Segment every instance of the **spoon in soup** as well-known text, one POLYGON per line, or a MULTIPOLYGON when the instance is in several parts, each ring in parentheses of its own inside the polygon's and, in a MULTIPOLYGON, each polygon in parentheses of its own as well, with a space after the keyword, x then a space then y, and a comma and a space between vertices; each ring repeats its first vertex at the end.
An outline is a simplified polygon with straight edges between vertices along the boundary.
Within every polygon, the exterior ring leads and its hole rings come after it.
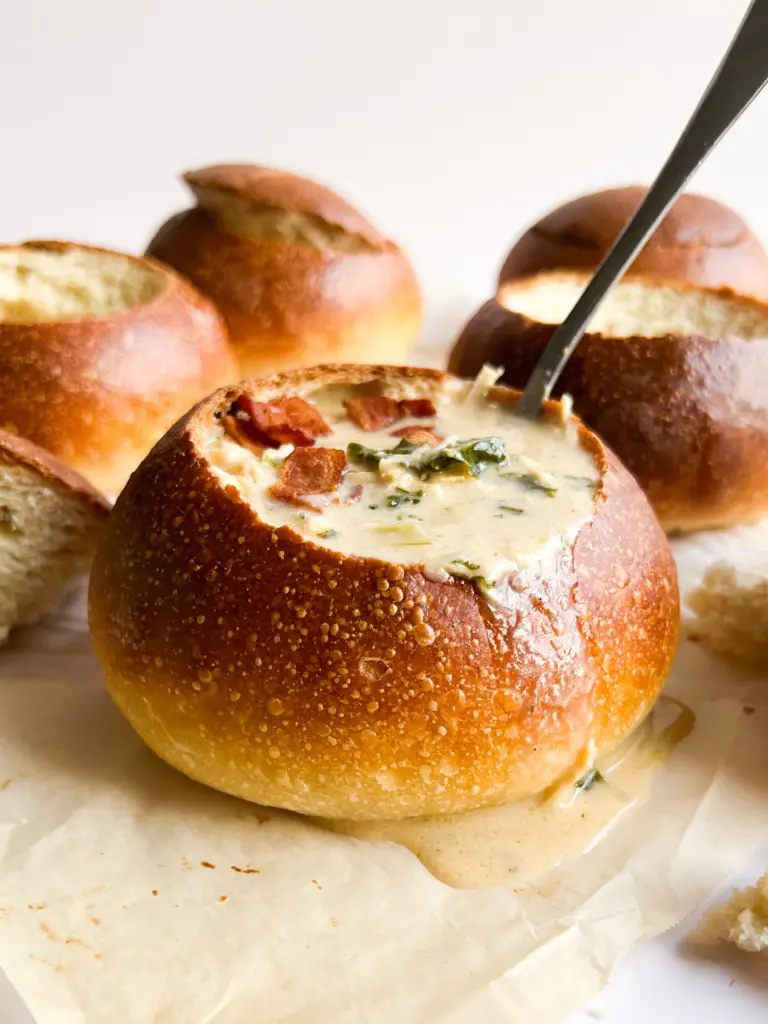
POLYGON ((762 89, 768 80, 768 0, 753 0, 730 46, 698 105, 658 176, 635 212, 613 244, 568 316, 555 331, 531 374, 517 408, 520 414, 533 418, 537 417, 544 401, 548 400, 561 373, 582 337, 594 312, 609 291, 619 280, 698 167, 762 89))

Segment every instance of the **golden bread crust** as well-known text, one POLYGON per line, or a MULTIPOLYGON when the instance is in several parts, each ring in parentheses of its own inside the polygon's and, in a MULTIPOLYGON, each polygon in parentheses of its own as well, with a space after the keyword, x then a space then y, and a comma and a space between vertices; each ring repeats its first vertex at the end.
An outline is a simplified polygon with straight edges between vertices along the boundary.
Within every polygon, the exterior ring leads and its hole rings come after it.
MULTIPOLYGON (((160 264, 125 255, 125 259, 143 263, 166 280, 164 289, 151 301, 105 317, 29 323, 0 322, 0 427, 40 445, 84 476, 106 494, 117 491, 152 445, 179 416, 201 397, 238 376, 221 318, 211 303, 177 275, 160 264)), ((3 251, 23 248, 115 254, 95 248, 60 242, 38 242, 3 247, 3 251)))
MULTIPOLYGON (((768 300, 768 253, 743 219, 732 209, 708 197, 686 193, 678 199, 627 272, 627 277, 647 275, 702 287, 729 288, 738 293, 768 300)), ((607 190, 579 197, 555 209, 526 231, 512 248, 500 270, 499 285, 541 272, 556 270, 595 270, 645 194, 645 187, 632 186, 607 190)))
MULTIPOLYGON (((562 374, 555 393, 572 395, 575 412, 616 452, 647 494, 662 524, 669 532, 721 527, 754 521, 768 514, 768 479, 764 470, 768 456, 768 338, 723 338, 719 340, 670 334, 663 337, 611 337, 587 332, 562 374)), ((506 309, 497 299, 486 302, 463 328, 449 359, 449 372, 471 378, 485 362, 505 367, 503 382, 522 388, 555 328, 506 309)), ((719 294, 733 297, 726 289, 719 294)))
POLYGON ((316 216, 362 239, 365 244, 351 249, 326 248, 284 239, 237 234, 221 224, 212 210, 197 208, 174 215, 160 228, 148 246, 147 253, 175 268, 215 302, 225 319, 243 376, 256 376, 330 361, 397 362, 403 359, 419 334, 422 312, 421 294, 414 270, 398 245, 385 239, 357 211, 331 191, 307 179, 266 168, 228 165, 189 173, 184 179, 195 186, 290 212, 316 216))
MULTIPOLYGON (((158 444, 119 498, 91 576, 90 611, 93 640, 114 699, 145 741, 165 760, 197 780, 247 799, 326 817, 382 818, 454 812, 537 793, 573 768, 589 739, 602 751, 621 741, 647 713, 666 676, 678 635, 678 600, 675 567, 666 540, 641 492, 615 458, 586 430, 581 435, 604 473, 593 519, 561 557, 555 572, 518 594, 516 612, 497 614, 466 581, 433 582, 415 565, 399 565, 346 555, 304 540, 290 528, 267 526, 232 487, 224 488, 206 461, 199 442, 216 410, 226 407, 238 391, 229 388, 202 402, 158 444)), ((445 374, 417 368, 328 366, 239 386, 256 398, 306 392, 310 383, 417 380, 426 395, 443 387, 445 374)), ((513 403, 515 394, 496 388, 494 398, 513 403)))

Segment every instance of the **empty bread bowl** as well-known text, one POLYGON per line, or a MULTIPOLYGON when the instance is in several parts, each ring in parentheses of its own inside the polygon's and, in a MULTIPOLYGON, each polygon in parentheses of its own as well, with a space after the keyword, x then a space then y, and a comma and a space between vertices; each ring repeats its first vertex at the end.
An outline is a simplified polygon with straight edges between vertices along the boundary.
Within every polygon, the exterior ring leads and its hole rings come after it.
POLYGON ((194 401, 238 376, 222 320, 212 304, 175 273, 154 261, 72 243, 45 241, 0 247, 0 427, 40 445, 82 474, 105 493, 116 493, 156 440, 194 401))

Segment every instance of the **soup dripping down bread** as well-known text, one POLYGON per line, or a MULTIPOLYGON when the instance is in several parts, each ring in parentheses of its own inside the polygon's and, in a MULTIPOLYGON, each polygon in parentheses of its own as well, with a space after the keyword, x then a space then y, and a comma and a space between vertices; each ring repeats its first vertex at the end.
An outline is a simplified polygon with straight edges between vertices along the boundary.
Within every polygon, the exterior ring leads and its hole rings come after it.
POLYGON ((596 437, 550 402, 536 424, 513 415, 519 393, 493 386, 485 373, 471 385, 436 371, 409 368, 330 365, 220 390, 180 421, 148 456, 118 501, 91 577, 90 612, 94 644, 116 703, 152 750, 192 778, 249 800, 325 817, 376 819, 453 812, 518 799, 583 773, 597 756, 619 744, 649 712, 669 668, 678 631, 677 573, 665 537, 635 481, 596 437))
POLYGON ((0 248, 0 426, 47 449, 107 493, 115 493, 157 439, 190 405, 218 386, 237 378, 237 371, 221 319, 212 304, 172 271, 150 260, 65 242, 33 242, 0 248))
POLYGON ((358 210, 326 186, 292 173, 256 165, 239 164, 205 167, 182 176, 195 197, 196 206, 171 218, 156 233, 147 252, 177 269, 215 302, 225 318, 243 378, 332 360, 401 361, 416 340, 421 324, 421 295, 414 271, 400 248, 381 234, 358 210))

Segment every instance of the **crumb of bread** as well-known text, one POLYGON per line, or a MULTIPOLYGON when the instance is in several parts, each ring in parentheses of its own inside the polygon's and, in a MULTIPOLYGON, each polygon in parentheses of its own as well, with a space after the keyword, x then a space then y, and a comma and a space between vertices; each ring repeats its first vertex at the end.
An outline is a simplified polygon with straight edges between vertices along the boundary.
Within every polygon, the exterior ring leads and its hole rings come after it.
POLYGON ((74 579, 87 571, 103 521, 82 498, 63 483, 45 480, 34 470, 11 459, 0 458, 0 644, 4 643, 13 627, 34 622, 44 611, 57 605, 74 579))
POLYGON ((37 323, 112 316, 151 301, 166 287, 166 280, 156 269, 120 254, 74 247, 61 249, 30 246, 9 247, 0 252, 0 323, 37 323))
MULTIPOLYGON (((588 330, 616 337, 656 337, 674 334, 701 336, 715 340, 730 336, 748 339, 765 336, 767 326, 765 308, 749 300, 725 293, 642 281, 624 280, 615 286, 598 308, 589 324, 588 330)), ((589 276, 570 273, 543 273, 533 277, 509 283, 500 291, 499 300, 504 307, 542 323, 560 324, 576 303, 589 280, 589 276)))
POLYGON ((688 604, 696 617, 687 628, 690 639, 701 643, 714 653, 726 659, 748 663, 768 662, 768 573, 739 569, 725 562, 717 562, 708 569, 700 585, 688 596, 688 604))
POLYGON ((742 890, 736 891, 726 903, 716 906, 707 912, 691 936, 692 941, 699 944, 712 944, 723 941, 735 944, 738 948, 747 952, 762 952, 768 949, 768 873, 752 887, 742 890))
POLYGON ((319 215, 287 210, 237 197, 217 189, 196 187, 194 191, 200 208, 214 214, 221 228, 229 233, 244 237, 276 241, 297 245, 307 245, 323 250, 355 253, 369 251, 374 248, 365 238, 327 221, 319 215))

